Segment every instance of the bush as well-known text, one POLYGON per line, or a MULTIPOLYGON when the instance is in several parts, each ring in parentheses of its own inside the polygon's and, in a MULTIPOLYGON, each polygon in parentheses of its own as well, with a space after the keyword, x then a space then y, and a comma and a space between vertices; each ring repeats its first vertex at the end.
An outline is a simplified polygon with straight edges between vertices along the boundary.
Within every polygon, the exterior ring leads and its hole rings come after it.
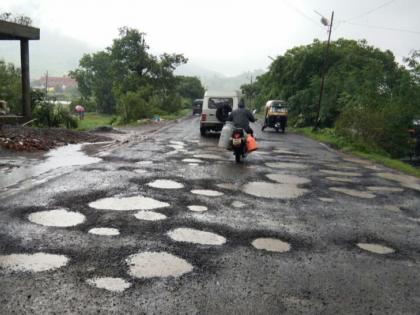
POLYGON ((35 119, 35 124, 39 127, 59 127, 64 126, 67 128, 77 128, 78 122, 76 118, 72 116, 68 109, 64 108, 60 106, 56 106, 52 103, 45 100, 38 103, 34 111, 33 116, 36 120, 35 119))
POLYGON ((127 123, 131 121, 150 117, 152 113, 152 108, 150 104, 145 100, 142 91, 136 92, 129 92, 118 98, 117 109, 122 118, 123 122, 127 123))

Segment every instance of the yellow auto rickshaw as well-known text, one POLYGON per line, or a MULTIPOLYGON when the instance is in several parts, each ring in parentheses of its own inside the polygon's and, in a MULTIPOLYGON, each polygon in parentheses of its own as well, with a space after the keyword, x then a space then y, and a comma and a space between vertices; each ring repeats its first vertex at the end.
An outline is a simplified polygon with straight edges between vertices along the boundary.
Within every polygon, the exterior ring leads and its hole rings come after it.
POLYGON ((278 133, 280 130, 284 133, 287 125, 288 113, 287 103, 282 100, 270 100, 266 102, 265 111, 265 118, 263 123, 262 130, 263 132, 267 127, 274 128, 278 133))

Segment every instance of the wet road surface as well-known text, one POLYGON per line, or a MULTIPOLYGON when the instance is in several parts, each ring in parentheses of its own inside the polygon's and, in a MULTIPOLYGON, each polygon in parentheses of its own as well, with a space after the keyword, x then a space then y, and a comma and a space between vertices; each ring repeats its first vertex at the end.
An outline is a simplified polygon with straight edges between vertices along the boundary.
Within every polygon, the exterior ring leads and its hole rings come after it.
POLYGON ((337 152, 323 145, 295 134, 257 133, 258 151, 248 156, 244 163, 235 165, 232 153, 217 148, 217 136, 199 137, 198 118, 189 118, 119 145, 101 144, 89 148, 90 156, 80 154, 80 147, 67 147, 64 154, 54 151, 42 160, 4 157, 0 158, 0 314, 55 313, 200 314, 418 314, 420 309, 420 182, 415 179, 337 152))

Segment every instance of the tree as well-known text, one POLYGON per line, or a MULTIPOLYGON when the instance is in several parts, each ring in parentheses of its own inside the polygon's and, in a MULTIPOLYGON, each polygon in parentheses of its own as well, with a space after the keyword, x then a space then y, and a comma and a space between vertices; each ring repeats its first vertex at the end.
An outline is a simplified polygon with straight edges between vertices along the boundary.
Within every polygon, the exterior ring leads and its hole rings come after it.
POLYGON ((13 64, 0 60, 0 100, 4 100, 7 101, 12 113, 19 114, 21 113, 21 78, 20 69, 15 67, 13 64))
POLYGON ((176 76, 177 84, 177 90, 180 95, 190 101, 192 101, 195 99, 199 99, 203 98, 205 91, 204 87, 202 86, 201 82, 197 77, 181 76, 176 76))

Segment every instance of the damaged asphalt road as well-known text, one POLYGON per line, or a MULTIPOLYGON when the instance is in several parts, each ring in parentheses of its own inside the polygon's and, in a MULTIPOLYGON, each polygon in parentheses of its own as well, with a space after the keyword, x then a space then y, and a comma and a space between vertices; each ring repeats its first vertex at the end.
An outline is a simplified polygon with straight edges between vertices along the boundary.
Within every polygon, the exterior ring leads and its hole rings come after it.
POLYGON ((87 156, 80 147, 68 146, 63 153, 55 151, 43 160, 2 157, 0 161, 0 314, 54 313, 201 314, 418 314, 420 307, 420 182, 415 179, 340 153, 299 135, 257 132, 258 151, 249 155, 243 164, 235 164, 232 153, 217 148, 217 137, 200 138, 197 118, 190 118, 116 147, 101 143, 90 147, 87 156))

